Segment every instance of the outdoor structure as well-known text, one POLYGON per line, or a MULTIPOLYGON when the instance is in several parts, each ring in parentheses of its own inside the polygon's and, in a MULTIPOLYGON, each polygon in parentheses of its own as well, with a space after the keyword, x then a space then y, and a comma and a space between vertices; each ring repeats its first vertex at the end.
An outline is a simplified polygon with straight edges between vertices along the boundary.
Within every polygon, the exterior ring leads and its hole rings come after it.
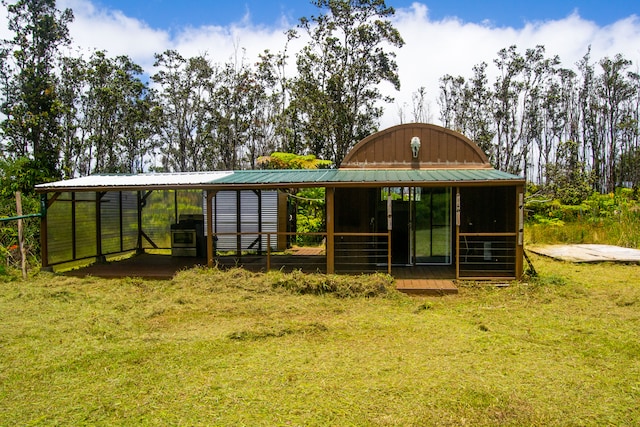
POLYGON ((152 249, 171 249, 174 257, 194 257, 211 266, 232 258, 232 263, 264 270, 287 267, 332 273, 382 271, 395 275, 428 275, 437 270, 440 277, 452 279, 518 279, 523 273, 523 227, 524 179, 492 168, 485 155, 474 142, 458 133, 435 125, 414 123, 392 127, 369 136, 355 145, 338 169, 302 170, 261 170, 125 175, 98 175, 38 185, 47 212, 42 219, 42 263, 44 267, 85 259, 102 260, 109 255, 135 251, 139 253, 152 249), (300 235, 291 225, 290 198, 297 190, 310 187, 323 188, 325 195, 324 230, 311 236, 324 243, 301 257, 286 249, 291 237, 300 235))

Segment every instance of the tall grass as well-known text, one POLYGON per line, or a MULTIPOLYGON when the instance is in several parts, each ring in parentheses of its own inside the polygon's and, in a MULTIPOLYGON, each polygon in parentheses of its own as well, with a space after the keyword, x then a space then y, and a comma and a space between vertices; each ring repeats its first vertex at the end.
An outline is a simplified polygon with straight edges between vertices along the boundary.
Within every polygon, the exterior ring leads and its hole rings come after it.
POLYGON ((572 265, 532 256, 540 277, 501 289, 477 283, 462 283, 457 297, 411 297, 396 292, 386 276, 359 276, 345 280, 313 275, 273 273, 260 275, 240 270, 191 269, 181 273, 172 281, 80 279, 41 273, 28 282, 0 283, 0 425, 351 425, 356 426, 493 425, 640 425, 640 374, 640 315, 640 270, 637 265, 572 265))

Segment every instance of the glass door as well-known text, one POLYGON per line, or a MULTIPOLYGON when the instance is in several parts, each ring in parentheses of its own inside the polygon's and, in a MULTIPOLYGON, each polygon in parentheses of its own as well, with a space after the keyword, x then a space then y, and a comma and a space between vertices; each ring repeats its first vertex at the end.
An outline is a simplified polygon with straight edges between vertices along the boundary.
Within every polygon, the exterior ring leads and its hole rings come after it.
POLYGON ((427 188, 415 187, 413 194, 413 240, 414 264, 441 264, 450 265, 452 260, 452 227, 451 188, 427 188))

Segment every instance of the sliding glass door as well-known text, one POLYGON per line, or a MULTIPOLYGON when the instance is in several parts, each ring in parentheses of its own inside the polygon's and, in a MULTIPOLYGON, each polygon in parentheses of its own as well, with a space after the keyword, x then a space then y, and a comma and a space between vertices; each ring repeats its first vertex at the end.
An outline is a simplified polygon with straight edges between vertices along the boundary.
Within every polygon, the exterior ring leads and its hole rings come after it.
POLYGON ((451 264, 452 256, 452 241, 451 188, 427 188, 415 187, 413 194, 413 224, 414 264, 451 264))
POLYGON ((392 232, 391 240, 392 262, 395 265, 437 264, 448 265, 452 264, 452 188, 400 187, 382 188, 377 211, 378 232, 383 232, 387 230, 387 223, 385 219, 390 208, 392 232))

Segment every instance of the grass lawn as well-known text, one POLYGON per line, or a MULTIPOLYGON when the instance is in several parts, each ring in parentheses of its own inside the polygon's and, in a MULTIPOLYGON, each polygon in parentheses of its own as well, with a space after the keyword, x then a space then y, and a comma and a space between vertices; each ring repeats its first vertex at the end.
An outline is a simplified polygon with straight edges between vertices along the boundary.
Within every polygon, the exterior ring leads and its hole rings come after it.
MULTIPOLYGON (((43 273, 30 280, 0 283, 0 425, 303 425, 308 426, 541 425, 640 425, 640 265, 568 264, 534 256, 533 261, 541 277, 501 288, 472 283, 461 284, 459 295, 443 297, 411 297, 392 291, 380 292, 387 283, 385 277, 359 278, 337 284, 356 293, 369 293, 355 287, 365 281, 380 295, 371 297, 301 294, 291 290, 306 280, 304 275, 255 275, 238 269, 225 274, 215 270, 194 269, 182 273, 172 281, 77 279, 43 273)), ((329 289, 330 282, 316 288, 329 289)))

